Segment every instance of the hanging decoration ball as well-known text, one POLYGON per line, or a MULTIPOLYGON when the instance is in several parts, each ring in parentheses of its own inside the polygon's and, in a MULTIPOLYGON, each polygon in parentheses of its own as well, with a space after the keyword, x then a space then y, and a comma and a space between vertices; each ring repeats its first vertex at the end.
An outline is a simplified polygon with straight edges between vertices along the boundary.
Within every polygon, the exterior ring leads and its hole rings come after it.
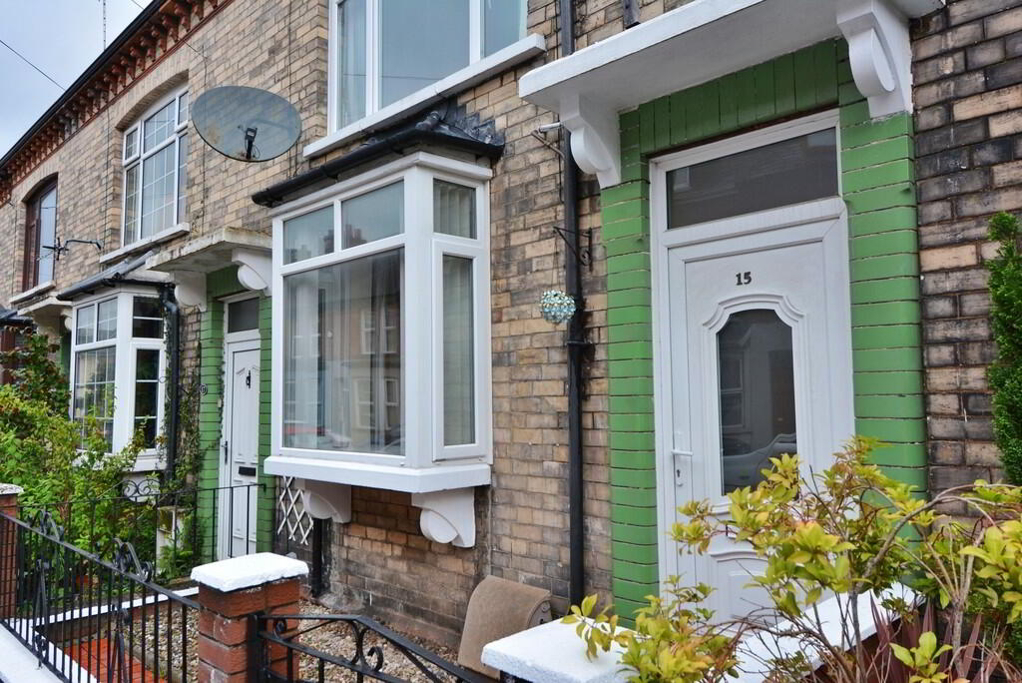
POLYGON ((543 293, 540 304, 540 310, 543 318, 549 322, 556 324, 561 324, 566 322, 572 318, 576 311, 576 303, 574 298, 563 291, 555 290, 548 290, 543 293))

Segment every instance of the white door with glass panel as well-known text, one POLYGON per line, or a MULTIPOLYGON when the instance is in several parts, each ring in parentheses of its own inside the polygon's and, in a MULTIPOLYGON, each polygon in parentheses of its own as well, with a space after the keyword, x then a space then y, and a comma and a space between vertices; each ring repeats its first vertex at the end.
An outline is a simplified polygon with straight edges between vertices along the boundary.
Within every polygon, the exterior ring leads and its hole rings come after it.
POLYGON ((220 484, 217 533, 218 553, 221 558, 250 554, 256 551, 257 531, 259 422, 260 376, 260 344, 258 328, 259 298, 250 298, 227 303, 224 369, 224 418, 220 470, 220 484))
POLYGON ((706 583, 716 588, 709 602, 720 618, 747 614, 767 602, 748 586, 750 574, 761 565, 749 547, 718 538, 703 557, 682 556, 667 535, 678 506, 692 499, 713 501, 720 515, 727 515, 727 492, 759 483, 771 457, 797 452, 809 469, 822 470, 842 443, 853 434, 850 307, 844 202, 839 198, 836 134, 833 117, 824 115, 736 138, 662 159, 653 165, 653 215, 656 244, 657 324, 657 432, 661 546, 661 578, 679 574, 685 584, 706 583))

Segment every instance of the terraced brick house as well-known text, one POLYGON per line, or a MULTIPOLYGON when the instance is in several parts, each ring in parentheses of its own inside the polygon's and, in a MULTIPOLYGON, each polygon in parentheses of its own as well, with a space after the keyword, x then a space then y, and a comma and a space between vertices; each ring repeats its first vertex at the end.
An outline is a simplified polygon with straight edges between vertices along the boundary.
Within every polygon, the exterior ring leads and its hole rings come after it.
POLYGON ((495 0, 158 0, 150 5, 0 161, 4 261, 0 303, 63 343, 77 415, 101 405, 113 451, 140 426, 154 445, 137 463, 139 473, 173 467, 181 403, 173 397, 195 378, 202 484, 264 483, 252 505, 256 528, 223 530, 231 551, 292 548, 321 568, 313 578, 326 601, 365 609, 438 642, 456 642, 473 588, 488 574, 549 589, 558 610, 592 590, 612 596, 619 612, 629 614, 672 573, 712 583, 721 613, 744 611, 747 552, 724 542, 698 561, 680 556, 664 534, 679 504, 757 483, 767 457, 796 450, 816 469, 853 433, 889 442, 875 457, 891 475, 927 493, 964 478, 999 476, 984 369, 992 357, 985 286, 985 221, 994 210, 1019 210, 1022 5, 1015 0, 495 0), (197 97, 222 84, 264 88, 291 101, 303 122, 298 146, 275 160, 249 164, 222 157, 197 137, 189 112, 197 97), (546 290, 564 290, 580 308, 566 324, 544 320, 539 301, 546 290))

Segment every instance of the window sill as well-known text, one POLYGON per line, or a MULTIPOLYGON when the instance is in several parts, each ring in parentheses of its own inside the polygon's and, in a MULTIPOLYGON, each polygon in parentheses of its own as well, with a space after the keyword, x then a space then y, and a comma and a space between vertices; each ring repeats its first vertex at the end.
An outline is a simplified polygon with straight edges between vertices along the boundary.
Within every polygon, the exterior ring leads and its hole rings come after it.
POLYGON ((137 241, 105 254, 101 255, 99 259, 99 263, 107 263, 118 260, 131 254, 143 251, 157 244, 168 241, 181 235, 190 233, 190 225, 187 223, 180 223, 155 234, 147 238, 137 241))
POLYGON ((356 486, 412 493, 429 493, 453 489, 467 488, 490 484, 491 466, 485 463, 450 465, 420 468, 304 457, 274 455, 264 460, 264 470, 267 474, 356 486))
POLYGON ((39 284, 29 289, 15 295, 10 298, 10 303, 15 304, 30 299, 54 288, 55 284, 54 280, 49 280, 49 281, 39 284))
POLYGON ((306 146, 303 150, 304 157, 311 158, 324 154, 366 133, 371 133, 392 124, 415 111, 484 81, 518 64, 545 52, 545 37, 538 34, 529 34, 525 38, 418 91, 324 137, 306 146))

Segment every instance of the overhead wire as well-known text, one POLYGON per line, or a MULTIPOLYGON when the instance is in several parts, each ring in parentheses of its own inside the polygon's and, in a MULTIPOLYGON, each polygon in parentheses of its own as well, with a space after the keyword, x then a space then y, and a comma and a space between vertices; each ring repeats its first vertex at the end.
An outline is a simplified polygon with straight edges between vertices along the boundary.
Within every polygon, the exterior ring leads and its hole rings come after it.
POLYGON ((62 85, 44 71, 30 60, 0 38, 0 43, 14 54, 63 91, 65 91, 66 87, 62 85))

